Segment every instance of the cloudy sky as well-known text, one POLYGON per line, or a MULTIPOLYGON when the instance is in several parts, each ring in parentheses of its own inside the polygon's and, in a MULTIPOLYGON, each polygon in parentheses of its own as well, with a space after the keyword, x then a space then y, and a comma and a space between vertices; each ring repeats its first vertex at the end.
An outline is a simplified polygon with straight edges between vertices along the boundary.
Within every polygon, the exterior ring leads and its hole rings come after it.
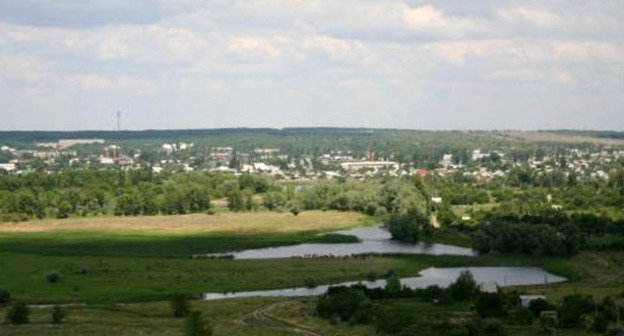
POLYGON ((547 128, 624 129, 624 0, 395 1, 391 0, 127 0, 0 0, 0 129, 115 129, 115 110, 121 109, 124 129, 173 128, 340 126, 440 129, 547 128))

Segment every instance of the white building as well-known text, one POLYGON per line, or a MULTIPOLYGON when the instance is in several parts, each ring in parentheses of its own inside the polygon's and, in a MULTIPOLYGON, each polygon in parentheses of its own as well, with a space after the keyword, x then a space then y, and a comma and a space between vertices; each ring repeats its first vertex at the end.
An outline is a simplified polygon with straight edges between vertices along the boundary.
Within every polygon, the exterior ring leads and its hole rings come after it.
POLYGON ((3 170, 8 172, 15 171, 16 169, 16 165, 13 163, 0 163, 0 170, 3 170))
POLYGON ((348 171, 356 171, 362 169, 371 169, 375 171, 386 168, 389 169, 395 169, 393 170, 399 169, 399 165, 397 162, 387 161, 360 161, 358 162, 346 162, 341 164, 342 168, 348 171))
POLYGON ((444 167, 448 167, 453 165, 453 155, 451 154, 444 154, 442 158, 441 163, 444 167))

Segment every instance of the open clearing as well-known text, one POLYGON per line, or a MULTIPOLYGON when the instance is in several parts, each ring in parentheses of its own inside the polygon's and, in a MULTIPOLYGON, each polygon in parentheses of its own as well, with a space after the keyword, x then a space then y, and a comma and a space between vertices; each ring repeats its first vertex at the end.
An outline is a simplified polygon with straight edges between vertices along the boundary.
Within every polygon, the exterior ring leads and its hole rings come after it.
POLYGON ((322 211, 304 211, 297 216, 287 213, 262 211, 258 212, 238 213, 223 212, 212 215, 202 214, 195 214, 171 216, 119 217, 99 217, 56 219, 49 219, 15 223, 0 223, 0 232, 45 232, 63 230, 73 231, 78 230, 120 232, 148 232, 154 234, 237 233, 289 233, 314 230, 324 231, 342 229, 352 227, 360 223, 366 216, 352 212, 322 211))
POLYGON ((624 141, 616 139, 606 138, 601 138, 577 135, 571 135, 547 132, 527 131, 510 131, 501 133, 503 136, 526 141, 533 142, 560 143, 587 143, 611 146, 624 146, 624 141))

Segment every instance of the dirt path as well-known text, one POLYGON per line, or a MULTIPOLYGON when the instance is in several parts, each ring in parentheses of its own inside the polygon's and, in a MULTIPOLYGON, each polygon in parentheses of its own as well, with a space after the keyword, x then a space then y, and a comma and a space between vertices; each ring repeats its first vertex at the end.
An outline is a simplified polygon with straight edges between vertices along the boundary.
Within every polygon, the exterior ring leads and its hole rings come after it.
POLYGON ((292 324, 279 320, 267 315, 269 311, 281 302, 274 303, 256 308, 250 312, 240 317, 235 321, 240 324, 280 330, 294 333, 299 335, 314 336, 323 336, 323 335, 305 327, 292 324))

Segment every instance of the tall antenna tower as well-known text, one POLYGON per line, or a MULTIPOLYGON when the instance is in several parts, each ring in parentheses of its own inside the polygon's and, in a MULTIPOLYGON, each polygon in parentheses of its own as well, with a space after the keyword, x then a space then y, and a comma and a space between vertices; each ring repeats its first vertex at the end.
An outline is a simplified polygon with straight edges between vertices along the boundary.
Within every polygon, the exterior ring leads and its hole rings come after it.
POLYGON ((117 127, 117 131, 121 131, 121 113, 119 109, 116 111, 117 127))

